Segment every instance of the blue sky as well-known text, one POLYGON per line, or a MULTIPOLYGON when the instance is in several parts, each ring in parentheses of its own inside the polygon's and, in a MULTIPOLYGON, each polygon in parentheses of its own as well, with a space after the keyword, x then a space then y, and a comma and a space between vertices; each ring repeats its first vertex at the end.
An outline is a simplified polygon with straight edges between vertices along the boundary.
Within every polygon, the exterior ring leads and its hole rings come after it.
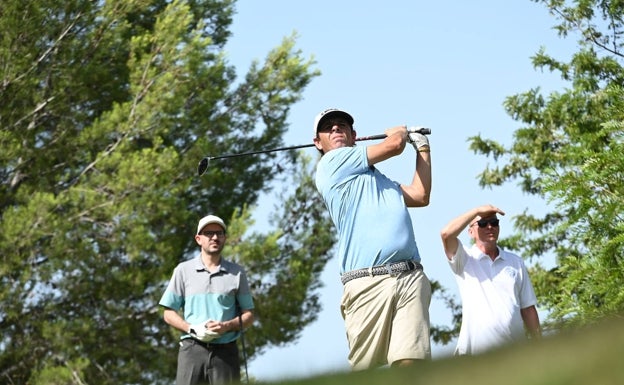
MULTIPOLYGON (((546 208, 546 203, 524 195, 513 182, 499 188, 483 190, 478 187, 477 176, 492 161, 474 154, 468 148, 467 138, 476 134, 510 145, 513 132, 521 126, 504 113, 503 102, 506 97, 538 87, 546 94, 566 87, 555 75, 534 70, 529 59, 543 46, 553 56, 566 61, 577 48, 574 38, 560 39, 552 28, 556 21, 544 7, 529 0, 423 1, 394 0, 376 1, 344 1, 238 0, 232 29, 233 35, 226 47, 229 62, 243 75, 253 60, 263 61, 269 51, 294 32, 298 35, 296 47, 306 57, 313 57, 322 73, 305 90, 302 100, 292 107, 284 140, 285 146, 311 143, 314 116, 323 109, 335 107, 347 110, 354 116, 358 135, 365 136, 382 133, 386 128, 402 124, 431 127, 433 185, 431 203, 427 208, 410 209, 422 261, 428 277, 439 281, 458 299, 456 284, 445 259, 439 235, 440 229, 452 218, 477 205, 492 203, 508 213, 501 221, 501 236, 511 234, 512 218, 525 210, 538 211, 546 208)), ((348 370, 346 340, 338 306, 342 289, 339 279, 337 259, 332 259, 321 277, 325 286, 319 292, 323 309, 315 323, 304 329, 301 338, 289 346, 269 349, 248 364, 249 375, 261 380, 306 377, 323 373, 348 370)), ((378 165, 380 170, 396 181, 409 183, 414 165, 413 149, 408 146, 403 154, 378 165)), ((265 196, 254 213, 256 223, 264 224, 278 203, 274 196, 265 196)), ((432 324, 450 325, 450 314, 441 301, 434 298, 430 309, 432 324)), ((449 346, 433 346, 433 359, 444 357, 454 349, 454 340, 449 346)), ((316 157, 315 149, 306 149, 310 156, 316 157)), ((461 241, 469 243, 465 232, 461 241)))

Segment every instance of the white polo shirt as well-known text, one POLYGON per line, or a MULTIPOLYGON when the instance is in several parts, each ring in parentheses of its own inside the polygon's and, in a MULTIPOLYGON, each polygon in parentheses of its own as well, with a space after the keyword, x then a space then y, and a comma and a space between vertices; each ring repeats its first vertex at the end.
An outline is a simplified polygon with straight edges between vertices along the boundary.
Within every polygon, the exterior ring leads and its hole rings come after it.
POLYGON ((455 354, 476 354, 498 345, 520 339, 525 338, 524 326, 520 310, 537 304, 535 294, 525 265, 521 257, 503 250, 499 246, 499 255, 493 262, 488 255, 482 253, 475 245, 467 250, 459 241, 457 253, 449 263, 458 283, 462 304, 462 322, 455 354))

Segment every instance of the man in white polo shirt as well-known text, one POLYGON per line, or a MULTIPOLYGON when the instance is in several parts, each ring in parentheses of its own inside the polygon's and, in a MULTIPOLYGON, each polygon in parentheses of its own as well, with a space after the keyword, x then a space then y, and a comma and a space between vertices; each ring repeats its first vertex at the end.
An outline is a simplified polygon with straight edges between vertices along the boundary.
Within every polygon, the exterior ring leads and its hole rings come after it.
POLYGON ((455 354, 460 355, 481 353, 496 346, 526 338, 527 332, 533 338, 541 337, 539 317, 536 308, 536 297, 526 268, 522 258, 500 248, 497 244, 499 233, 499 221, 497 214, 504 215, 503 211, 493 205, 485 205, 471 209, 449 222, 440 232, 446 256, 457 281, 462 302, 462 322, 455 354), (471 247, 464 247, 457 236, 466 228, 474 243, 471 247))

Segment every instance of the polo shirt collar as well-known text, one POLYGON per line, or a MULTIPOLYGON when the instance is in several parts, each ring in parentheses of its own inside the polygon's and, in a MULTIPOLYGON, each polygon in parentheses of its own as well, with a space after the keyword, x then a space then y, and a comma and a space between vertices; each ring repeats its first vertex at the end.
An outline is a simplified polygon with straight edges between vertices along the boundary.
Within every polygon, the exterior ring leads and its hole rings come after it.
MULTIPOLYGON (((472 255, 476 256, 476 258, 480 260, 487 257, 488 261, 491 258, 486 254, 481 251, 474 243, 472 246, 472 255)), ((503 249, 501 249, 498 245, 497 247, 498 251, 498 255, 496 259, 495 260, 501 259, 504 260, 506 259, 506 254, 503 249)))
MULTIPOLYGON (((195 270, 198 271, 206 270, 207 271, 206 267, 205 267, 201 258, 201 254, 199 255, 193 259, 193 265, 195 270)), ((227 272, 229 266, 231 264, 222 257, 221 258, 221 262, 218 271, 222 271, 227 272)))

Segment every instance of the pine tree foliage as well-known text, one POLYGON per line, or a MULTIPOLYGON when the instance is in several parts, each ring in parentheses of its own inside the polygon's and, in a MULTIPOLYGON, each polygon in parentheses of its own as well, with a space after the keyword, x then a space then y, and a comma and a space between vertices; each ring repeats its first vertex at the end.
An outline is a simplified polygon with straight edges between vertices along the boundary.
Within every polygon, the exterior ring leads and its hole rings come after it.
POLYGON ((174 375, 179 334, 163 322, 157 304, 175 265, 198 252, 193 237, 198 218, 212 212, 231 222, 228 257, 248 265, 258 308, 259 322, 249 334, 249 358, 269 345, 295 341, 303 327, 314 320, 318 311, 319 271, 325 263, 333 241, 326 215, 310 191, 310 166, 296 154, 272 154, 213 162, 203 177, 196 177, 197 162, 205 156, 281 147, 290 105, 300 100, 303 89, 319 73, 295 46, 295 35, 285 39, 238 79, 224 52, 235 7, 231 0, 180 1, 112 0, 27 1, 7 0, 2 3, 0 14, 0 212, 0 379, 9 384, 71 384, 170 383, 174 375), (247 207, 255 207, 261 194, 270 192, 275 181, 289 181, 300 188, 295 195, 282 197, 287 204, 274 210, 277 227, 257 235, 247 207))

